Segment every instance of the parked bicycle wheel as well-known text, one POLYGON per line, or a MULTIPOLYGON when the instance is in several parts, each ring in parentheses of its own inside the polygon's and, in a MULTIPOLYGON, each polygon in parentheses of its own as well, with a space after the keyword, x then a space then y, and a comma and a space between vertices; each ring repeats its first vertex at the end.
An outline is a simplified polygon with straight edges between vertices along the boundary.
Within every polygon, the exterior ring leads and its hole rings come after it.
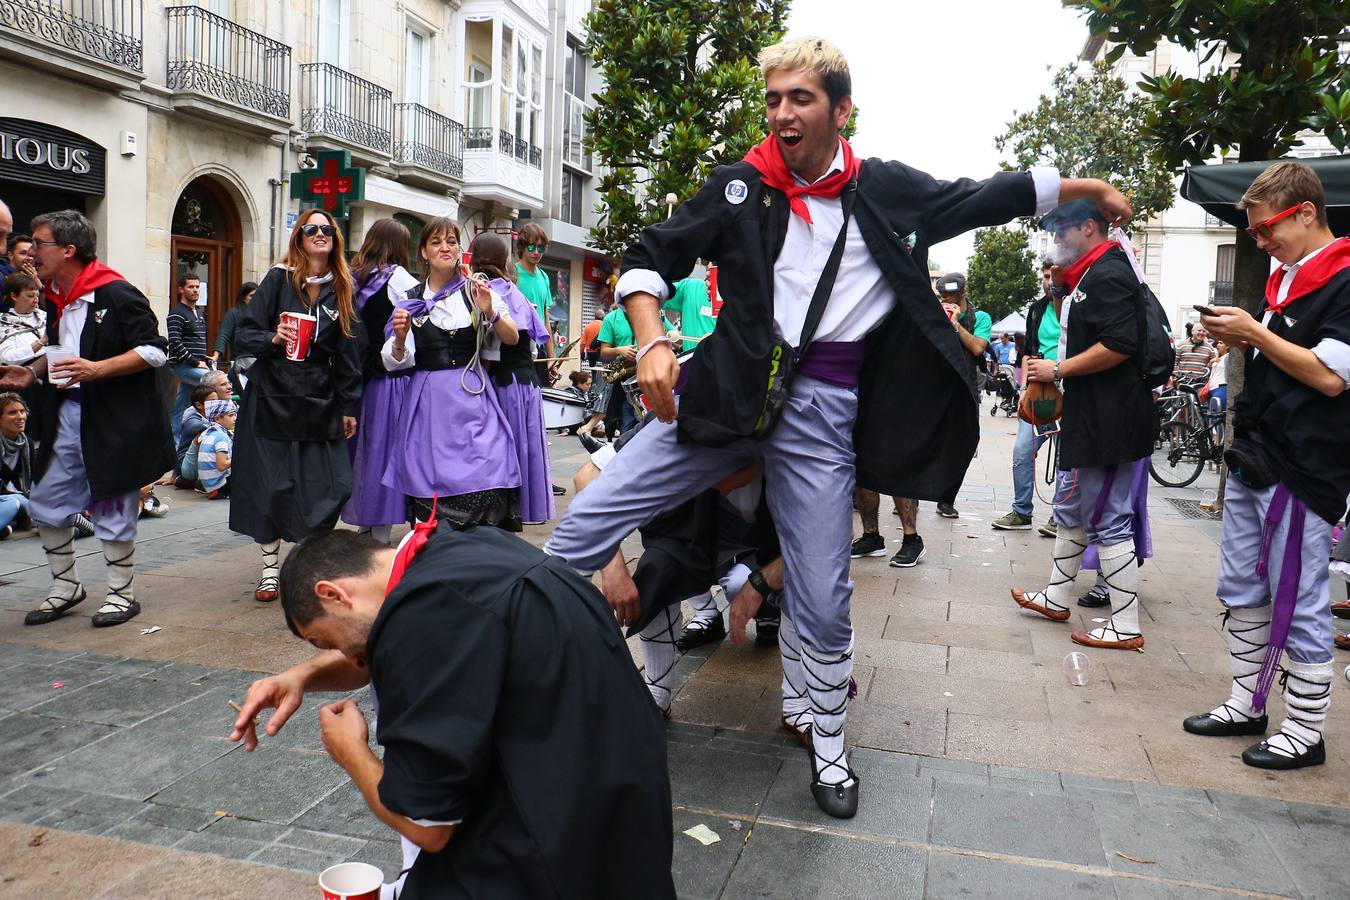
POLYGON ((1174 421, 1163 425, 1154 451, 1150 460, 1150 474, 1160 485, 1172 487, 1184 487, 1194 482, 1202 472, 1206 461, 1202 436, 1199 431, 1188 428, 1184 423, 1174 421))

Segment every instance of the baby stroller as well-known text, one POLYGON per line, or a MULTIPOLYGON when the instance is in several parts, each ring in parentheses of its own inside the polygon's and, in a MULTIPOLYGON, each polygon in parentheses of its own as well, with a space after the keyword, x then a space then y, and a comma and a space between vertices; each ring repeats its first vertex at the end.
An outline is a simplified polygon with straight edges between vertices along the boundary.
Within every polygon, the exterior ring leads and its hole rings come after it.
POLYGON ((995 403, 991 406, 990 415, 995 416, 1000 409, 1006 416, 1011 417, 1017 413, 1020 396, 1015 377, 1014 367, 1010 365, 999 365, 991 381, 991 386, 995 395, 995 403))

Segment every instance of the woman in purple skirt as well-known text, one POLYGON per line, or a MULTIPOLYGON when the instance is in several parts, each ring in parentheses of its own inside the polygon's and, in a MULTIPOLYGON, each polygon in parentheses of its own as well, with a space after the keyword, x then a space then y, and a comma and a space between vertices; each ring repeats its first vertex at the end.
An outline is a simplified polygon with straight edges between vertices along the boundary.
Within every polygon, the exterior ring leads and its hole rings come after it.
POLYGON ((459 528, 484 524, 520 532, 520 472, 509 426, 482 360, 497 357, 503 344, 514 345, 521 337, 503 298, 481 282, 463 277, 458 226, 450 218, 436 218, 425 224, 418 253, 427 264, 427 281, 410 289, 390 318, 381 352, 383 364, 389 372, 411 370, 383 483, 407 496, 410 518, 426 520, 435 497, 437 518, 459 528))
POLYGON ((373 223, 352 265, 355 304, 360 320, 364 345, 361 426, 355 438, 348 442, 353 464, 352 494, 342 512, 342 520, 372 534, 377 540, 389 544, 393 526, 406 521, 406 499, 402 493, 381 483, 408 383, 407 372, 388 373, 381 359, 381 348, 385 339, 384 330, 396 305, 418 281, 408 272, 410 235, 406 226, 388 217, 373 223))
POLYGON ((541 524, 555 517, 549 455, 541 404, 541 381, 535 361, 535 345, 547 343, 550 336, 534 305, 506 276, 508 268, 506 243, 496 234, 485 232, 475 238, 472 245, 471 266, 473 272, 485 275, 493 292, 502 296, 520 334, 519 340, 513 345, 502 344, 499 358, 492 363, 491 376, 498 399, 510 426, 522 481, 520 491, 521 518, 525 524, 541 524))

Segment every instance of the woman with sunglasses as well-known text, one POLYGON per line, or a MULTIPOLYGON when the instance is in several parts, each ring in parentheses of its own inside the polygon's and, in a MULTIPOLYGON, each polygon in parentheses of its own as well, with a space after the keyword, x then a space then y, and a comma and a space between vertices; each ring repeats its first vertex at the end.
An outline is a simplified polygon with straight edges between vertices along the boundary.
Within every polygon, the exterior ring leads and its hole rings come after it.
POLYGON ((495 234, 486 232, 473 239, 471 271, 487 276, 491 290, 503 297, 520 334, 516 344, 502 346, 499 359, 493 363, 491 375, 498 400, 509 422, 521 475, 520 502, 522 521, 527 524, 541 524, 555 517, 554 495, 541 404, 541 378, 535 363, 535 346, 549 344, 550 336, 535 308, 518 287, 507 279, 508 244, 495 234))
POLYGON ((393 526, 406 520, 406 499, 402 493, 382 483, 407 385, 407 373, 389 373, 380 360, 385 328, 395 306, 418 281, 408 270, 410 234, 405 226, 391 217, 374 222, 352 264, 354 301, 364 342, 361 426, 354 441, 350 442, 353 466, 352 494, 343 511, 342 520, 370 533, 381 542, 389 544, 393 526))
POLYGON ((469 279, 463 269, 458 225, 450 218, 436 218, 424 225, 418 253, 427 266, 427 280, 408 291, 389 320, 381 353, 385 368, 390 372, 411 371, 383 484, 408 496, 410 518, 428 520, 434 500, 436 517, 458 528, 483 524, 521 531, 519 488, 521 477, 510 429, 483 362, 499 356, 501 345, 514 345, 521 337, 504 299, 489 288, 484 277, 469 279))
POLYGON ((254 596, 259 602, 277 599, 279 541, 298 541, 313 533, 331 529, 351 491, 352 471, 345 440, 355 435, 362 391, 351 278, 343 253, 343 235, 328 212, 314 210, 302 214, 293 229, 285 256, 263 279, 237 326, 235 352, 254 358, 238 417, 232 468, 231 530, 251 536, 261 547, 264 568, 254 596))

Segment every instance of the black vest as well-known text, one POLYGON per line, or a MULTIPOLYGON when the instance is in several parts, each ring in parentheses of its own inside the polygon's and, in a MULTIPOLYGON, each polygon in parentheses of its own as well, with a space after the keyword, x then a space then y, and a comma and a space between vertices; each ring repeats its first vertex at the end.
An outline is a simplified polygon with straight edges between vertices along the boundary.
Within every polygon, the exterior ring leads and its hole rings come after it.
MULTIPOLYGON (((477 348, 476 332, 472 325, 448 331, 433 324, 429 315, 413 318, 411 330, 414 335, 416 350, 415 368, 424 371, 435 371, 463 367, 471 361, 477 348)), ((425 291, 425 284, 420 284, 408 291, 408 298, 421 298, 425 291)), ((456 292, 472 313, 472 308, 464 288, 456 292)))

